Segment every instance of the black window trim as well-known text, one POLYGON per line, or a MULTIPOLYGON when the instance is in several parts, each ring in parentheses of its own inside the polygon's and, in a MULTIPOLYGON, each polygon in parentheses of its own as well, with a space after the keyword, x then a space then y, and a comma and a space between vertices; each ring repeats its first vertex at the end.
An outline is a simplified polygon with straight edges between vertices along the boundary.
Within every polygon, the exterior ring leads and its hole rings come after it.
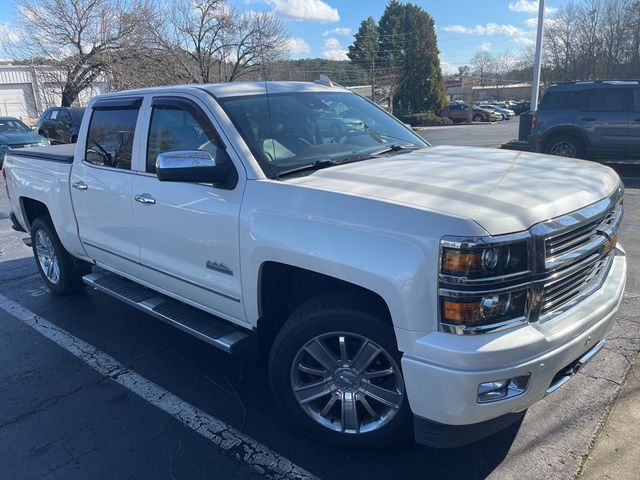
MULTIPOLYGON (((151 128, 153 116, 153 107, 171 107, 185 110, 190 113, 194 111, 199 114, 194 117, 202 116, 213 130, 217 139, 221 143, 218 147, 225 151, 228 156, 227 146, 210 118, 198 103, 185 97, 168 95, 166 96, 154 96, 150 104, 151 109, 148 118, 148 124, 145 149, 144 148, 145 155, 144 170, 137 173, 158 178, 156 173, 146 171, 149 144, 149 140, 151 135, 151 128)), ((237 173, 237 169, 233 161, 229 155, 229 161, 232 167, 237 173)), ((212 184, 203 184, 210 186, 212 184)))

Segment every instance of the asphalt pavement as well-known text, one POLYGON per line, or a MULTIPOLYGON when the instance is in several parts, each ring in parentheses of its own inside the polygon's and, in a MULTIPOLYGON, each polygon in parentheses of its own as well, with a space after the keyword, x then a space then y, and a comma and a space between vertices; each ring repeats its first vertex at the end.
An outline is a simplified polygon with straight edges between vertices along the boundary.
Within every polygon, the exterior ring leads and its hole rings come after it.
MULTIPOLYGON (((256 444, 276 453, 281 466, 264 472, 273 478, 303 478, 306 473, 327 479, 348 477, 352 479, 424 478, 570 479, 580 470, 604 419, 611 409, 640 344, 640 241, 640 191, 631 185, 627 187, 621 242, 627 249, 630 270, 625 298, 606 349, 568 384, 531 408, 522 423, 474 444, 451 450, 431 449, 408 443, 379 452, 357 452, 321 445, 304 436, 282 416, 270 393, 266 373, 251 357, 232 358, 187 335, 90 288, 73 296, 58 297, 50 294, 38 276, 30 250, 20 240, 26 235, 11 231, 4 188, 0 194, 0 294, 7 305, 21 306, 28 314, 10 314, 0 309, 0 466, 0 479, 144 479, 257 478, 261 467, 249 468, 255 453, 248 450, 256 444), (177 398, 186 409, 210 417, 254 440, 229 446, 202 431, 201 424, 185 421, 183 407, 170 410, 135 386, 136 382, 153 384, 160 394, 177 398), (92 355, 78 353, 78 344, 94 350, 122 366, 117 374, 105 373, 92 355), (133 375, 134 385, 121 381, 122 372, 133 375)), ((482 143, 466 131, 479 128, 496 134, 497 144, 510 139, 510 126, 504 122, 494 125, 453 126, 437 132, 424 131, 433 144, 482 143)), ((630 179, 638 177, 634 164, 620 167, 630 179)), ((480 133, 484 143, 493 142, 493 137, 480 133)))

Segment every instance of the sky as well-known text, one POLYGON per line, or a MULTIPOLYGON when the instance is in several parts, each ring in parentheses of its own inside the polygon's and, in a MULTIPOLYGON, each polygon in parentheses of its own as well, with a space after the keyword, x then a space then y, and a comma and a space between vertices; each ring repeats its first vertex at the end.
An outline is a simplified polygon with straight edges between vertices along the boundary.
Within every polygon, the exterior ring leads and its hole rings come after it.
MULTIPOLYGON (((538 0, 412 0, 414 4, 421 6, 434 18, 442 68, 445 74, 456 73, 459 66, 468 65, 474 53, 479 49, 485 49, 496 55, 505 51, 516 53, 535 41, 538 0)), ((377 21, 383 13, 387 0, 230 0, 244 11, 270 11, 283 21, 291 38, 288 45, 290 58, 326 58, 338 60, 345 60, 347 48, 353 41, 353 35, 366 17, 371 16, 377 21)), ((0 24, 12 26, 14 0, 0 0, 0 24)), ((546 0, 547 15, 552 15, 562 0, 546 0)))

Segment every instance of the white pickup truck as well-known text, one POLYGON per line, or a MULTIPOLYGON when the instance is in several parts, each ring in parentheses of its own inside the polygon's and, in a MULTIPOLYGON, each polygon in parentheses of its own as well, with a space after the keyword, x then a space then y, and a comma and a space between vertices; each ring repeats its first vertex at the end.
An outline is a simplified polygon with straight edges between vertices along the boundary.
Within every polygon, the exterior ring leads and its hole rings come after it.
POLYGON ((15 228, 29 232, 36 263, 45 283, 58 295, 90 285, 230 353, 249 349, 266 359, 274 396, 288 417, 317 439, 346 447, 380 448, 413 433, 417 442, 444 448, 478 440, 521 418, 528 407, 562 385, 602 348, 624 292, 626 272, 625 253, 616 241, 622 218, 623 186, 610 168, 589 162, 495 149, 430 146, 403 124, 368 101, 338 86, 312 83, 269 82, 153 88, 98 96, 90 102, 75 145, 9 151, 4 170, 15 228))

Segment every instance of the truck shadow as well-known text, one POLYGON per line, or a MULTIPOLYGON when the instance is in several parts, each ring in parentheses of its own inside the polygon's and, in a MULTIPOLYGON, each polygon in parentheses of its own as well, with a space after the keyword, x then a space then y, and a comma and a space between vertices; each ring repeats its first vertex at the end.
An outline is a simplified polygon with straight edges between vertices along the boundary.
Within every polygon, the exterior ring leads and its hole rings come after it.
MULTIPOLYGON (((249 353, 242 357, 231 357, 202 342, 97 291, 88 289, 78 294, 60 297, 47 293, 40 279, 34 276, 35 267, 31 258, 3 261, 3 267, 17 275, 11 279, 4 276, 0 292, 74 335, 105 352, 123 364, 188 402, 242 431, 321 478, 339 478, 348 473, 349 479, 428 478, 452 478, 479 479, 487 477, 506 457, 518 433, 522 420, 504 430, 473 444, 453 449, 443 450, 419 446, 409 441, 395 447, 379 451, 352 451, 319 444, 302 433, 285 418, 272 397, 265 367, 256 365, 255 356, 249 353)), ((47 391, 33 393, 47 399, 47 391)))

